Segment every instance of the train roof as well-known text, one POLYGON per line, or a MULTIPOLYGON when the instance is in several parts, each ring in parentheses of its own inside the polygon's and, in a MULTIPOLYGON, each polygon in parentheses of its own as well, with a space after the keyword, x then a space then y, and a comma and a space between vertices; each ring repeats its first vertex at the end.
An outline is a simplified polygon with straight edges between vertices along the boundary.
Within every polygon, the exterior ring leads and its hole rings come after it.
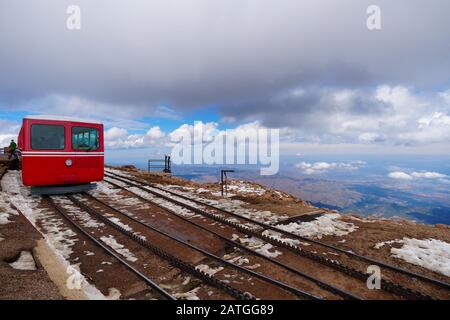
POLYGON ((98 124, 102 124, 102 122, 95 120, 89 119, 85 119, 73 117, 64 116, 44 115, 29 115, 24 117, 24 119, 39 120, 61 121, 78 122, 83 123, 98 124))

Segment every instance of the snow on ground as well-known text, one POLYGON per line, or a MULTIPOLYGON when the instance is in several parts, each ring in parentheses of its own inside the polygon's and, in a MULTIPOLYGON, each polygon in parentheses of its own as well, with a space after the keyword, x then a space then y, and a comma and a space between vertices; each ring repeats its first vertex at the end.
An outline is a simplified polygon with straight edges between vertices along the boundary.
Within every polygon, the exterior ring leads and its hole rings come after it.
POLYGON ((36 270, 36 265, 34 259, 32 255, 29 251, 21 251, 20 257, 14 262, 9 264, 11 267, 18 270, 36 270))
POLYGON ((118 289, 114 288, 109 288, 109 290, 108 294, 105 298, 108 300, 119 300, 121 296, 121 293, 118 289))
POLYGON ((111 168, 105 168, 105 172, 107 172, 120 175, 127 177, 133 178, 135 177, 131 174, 125 171, 111 168))
POLYGON ((308 243, 300 242, 299 240, 295 239, 288 238, 284 237, 281 233, 270 230, 265 230, 262 234, 276 239, 290 245, 296 246, 300 244, 300 243, 303 245, 309 245, 308 243))
POLYGON ((386 245, 389 245, 397 243, 403 243, 403 240, 398 239, 394 239, 394 240, 385 241, 377 243, 374 247, 374 249, 380 249, 386 245))
MULTIPOLYGON (((197 200, 205 203, 237 214, 257 221, 266 223, 271 224, 275 224, 280 221, 287 219, 288 217, 287 215, 283 215, 275 214, 269 211, 263 211, 242 207, 246 204, 242 201, 233 199, 219 199, 215 200, 206 198, 200 196, 194 192, 183 190, 181 192, 179 187, 175 185, 158 185, 158 187, 165 188, 171 190, 171 191, 195 200, 197 200)), ((209 212, 208 208, 195 204, 195 206, 205 210, 209 212)), ((257 226, 251 225, 248 227, 254 228, 257 226)))
POLYGON ((260 196, 265 194, 266 190, 260 187, 246 182, 242 180, 237 181, 235 180, 231 180, 227 185, 227 190, 230 191, 230 190, 239 193, 248 193, 258 195, 260 196))
POLYGON ((80 220, 80 224, 84 227, 89 228, 97 228, 105 226, 102 222, 100 222, 94 218, 88 213, 72 203, 72 201, 63 196, 50 196, 56 203, 60 205, 70 214, 76 216, 76 220, 80 220))
POLYGON ((213 268, 205 264, 200 264, 195 267, 196 269, 205 273, 211 276, 212 276, 221 271, 225 268, 221 267, 213 268))
POLYGON ((61 217, 51 210, 38 208, 40 201, 40 197, 33 196, 29 195, 28 190, 20 184, 20 180, 21 178, 19 173, 10 171, 3 177, 2 184, 3 189, 10 202, 16 206, 36 228, 38 230, 44 235, 48 244, 59 252, 64 259, 68 259, 72 253, 71 247, 78 241, 75 234, 71 229, 67 228, 61 217))
POLYGON ((175 293, 174 295, 177 299, 186 300, 200 300, 198 296, 197 297, 197 293, 200 288, 201 287, 198 287, 184 293, 175 293))
MULTIPOLYGON (((127 231, 132 232, 141 238, 145 240, 147 240, 147 238, 137 231, 135 231, 127 224, 123 223, 120 219, 109 213, 104 213, 104 216, 109 220, 115 224, 118 225, 127 231)), ((131 214, 129 215, 134 217, 134 215, 131 214)))
POLYGON ((40 197, 30 195, 28 189, 22 185, 20 172, 16 171, 8 171, 1 181, 3 190, 5 196, 15 207, 19 209, 35 228, 41 233, 50 249, 54 252, 58 260, 69 270, 77 270, 79 277, 82 291, 88 298, 96 300, 105 299, 105 297, 95 286, 91 285, 79 271, 78 265, 71 265, 69 261, 72 250, 72 246, 79 240, 74 232, 68 228, 61 217, 52 210, 39 208, 40 201, 40 197))
POLYGON ((10 223, 11 221, 9 220, 11 216, 18 215, 17 211, 11 208, 8 194, 4 192, 0 192, 0 209, 1 207, 0 216, 0 225, 2 225, 10 223))
POLYGON ((249 262, 250 261, 246 258, 241 257, 243 256, 237 256, 233 257, 232 255, 225 255, 224 258, 225 259, 230 262, 233 263, 234 263, 240 266, 244 264, 248 264, 249 262))
MULTIPOLYGON (((138 208, 140 210, 146 210, 151 209, 150 205, 142 200, 135 197, 131 197, 127 195, 122 193, 122 190, 113 187, 109 183, 101 182, 97 184, 99 187, 89 192, 91 195, 99 199, 102 199, 107 202, 114 202, 114 207, 129 216, 136 218, 135 213, 129 211, 130 207, 138 208)), ((117 218, 110 214, 106 213, 104 214, 113 222, 121 226, 130 231, 131 229, 129 226, 123 223, 117 218)), ((140 237, 145 238, 144 235, 140 237)))
MULTIPOLYGON (((151 207, 146 203, 139 199, 123 195, 121 190, 114 187, 110 184, 106 182, 99 182, 96 189, 89 191, 92 196, 99 198, 105 198, 105 195, 108 200, 112 200, 117 202, 121 206, 119 207, 137 206, 141 209, 148 209, 151 207)), ((125 186, 125 184, 113 179, 110 179, 122 186, 125 186)))
POLYGON ((377 243, 376 247, 381 247, 386 244, 399 243, 403 243, 402 248, 391 248, 391 255, 396 258, 401 259, 409 263, 420 266, 429 270, 440 273, 450 278, 450 244, 441 240, 431 239, 426 239, 422 240, 411 238, 405 238, 402 240, 396 240, 377 243))
POLYGON ((334 235, 335 236, 344 236, 355 231, 358 227, 351 223, 345 222, 339 219, 342 216, 339 214, 326 214, 319 217, 314 221, 298 223, 294 222, 284 225, 277 225, 278 228, 295 234, 301 236, 309 238, 317 238, 321 239, 323 235, 324 236, 334 235))
POLYGON ((132 232, 134 232, 132 228, 128 225, 124 223, 122 223, 120 219, 110 214, 105 214, 106 217, 115 224, 118 225, 127 231, 132 232))
MULTIPOLYGON (((135 187, 126 187, 126 183, 122 183, 124 187, 125 187, 130 191, 144 198, 154 202, 159 205, 160 205, 165 208, 169 209, 180 215, 184 217, 191 217, 195 215, 195 213, 194 213, 189 210, 177 205, 171 203, 166 200, 154 196, 148 192, 147 192, 135 187)), ((116 180, 112 179, 110 179, 115 181, 116 183, 116 180)))
POLYGON ((182 198, 172 194, 165 191, 160 190, 152 187, 146 186, 144 186, 144 189, 150 190, 157 193, 178 201, 185 203, 185 204, 195 208, 202 209, 204 209, 204 206, 198 204, 198 203, 191 201, 182 198))
POLYGON ((103 242, 109 246, 120 254, 125 257, 125 259, 131 262, 134 262, 138 260, 132 253, 121 244, 117 242, 113 235, 109 235, 108 237, 104 236, 100 238, 103 242))
POLYGON ((281 251, 276 250, 272 252, 269 250, 273 249, 273 245, 268 243, 266 243, 266 244, 255 250, 258 252, 268 257, 275 258, 283 253, 279 252, 281 251))
MULTIPOLYGON (((265 194, 266 190, 263 188, 249 183, 241 180, 237 181, 233 180, 228 183, 227 188, 225 195, 226 197, 230 197, 235 196, 240 193, 244 193, 256 195, 261 196, 265 194), (230 193, 234 191, 236 193, 230 193)), ((199 188, 193 191, 199 194, 204 193, 208 193, 215 196, 222 196, 220 190, 219 192, 211 190, 204 188, 199 188)), ((182 189, 194 189, 185 187, 182 189)), ((281 193, 277 193, 281 198, 281 193)))
POLYGON ((274 247, 270 244, 266 243, 259 239, 252 237, 250 238, 238 238, 240 242, 249 248, 254 250, 268 257, 270 257, 274 258, 282 254, 280 251, 276 250, 272 251, 274 252, 269 251, 274 247))
POLYGON ((120 193, 120 189, 114 188, 111 187, 111 185, 102 181, 103 182, 99 182, 96 184, 96 188, 90 191, 89 191, 92 195, 96 197, 102 194, 105 194, 109 196, 109 197, 113 197, 119 193, 120 193))
POLYGON ((345 218, 356 221, 364 223, 375 223, 378 221, 374 220, 371 220, 366 218, 362 218, 356 217, 352 215, 346 215, 345 218))

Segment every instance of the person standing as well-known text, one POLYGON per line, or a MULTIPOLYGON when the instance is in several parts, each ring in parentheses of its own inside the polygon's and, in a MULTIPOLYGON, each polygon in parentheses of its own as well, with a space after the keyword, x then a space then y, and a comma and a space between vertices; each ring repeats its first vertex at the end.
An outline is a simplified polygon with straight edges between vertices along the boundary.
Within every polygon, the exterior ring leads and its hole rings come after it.
POLYGON ((9 160, 10 160, 14 153, 17 148, 17 144, 15 143, 14 139, 12 139, 9 146, 9 160))

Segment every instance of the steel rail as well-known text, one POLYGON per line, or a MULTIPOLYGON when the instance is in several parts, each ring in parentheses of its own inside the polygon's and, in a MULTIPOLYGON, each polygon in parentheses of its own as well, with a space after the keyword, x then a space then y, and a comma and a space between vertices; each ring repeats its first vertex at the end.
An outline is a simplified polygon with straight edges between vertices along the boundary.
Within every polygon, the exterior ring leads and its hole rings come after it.
POLYGON ((177 300, 177 299, 145 275, 135 268, 122 258, 118 254, 96 239, 90 234, 80 226, 72 219, 68 216, 62 207, 54 202, 55 201, 48 196, 43 196, 44 199, 58 212, 78 230, 98 246, 100 247, 117 260, 129 270, 145 281, 149 286, 157 292, 164 297, 169 300, 177 300))
MULTIPOLYGON (((239 271, 245 273, 269 283, 273 284, 298 296, 302 298, 315 299, 321 299, 321 298, 308 293, 271 278, 230 262, 194 245, 187 242, 177 237, 171 235, 135 218, 128 214, 118 209, 87 193, 82 193, 95 201, 115 212, 125 216, 131 220, 144 226, 168 238, 184 245, 196 251, 201 253, 206 256, 217 261, 222 264, 226 265, 239 271)), ((74 198, 76 204, 84 209, 89 207, 78 199, 74 198)), ((103 216, 102 220, 103 220, 109 223, 107 218, 103 216)), ((102 215, 98 212, 97 210, 97 215, 102 215)))
MULTIPOLYGON (((227 238, 218 233, 184 217, 167 208, 160 207, 182 221, 186 222, 212 234, 223 241, 224 241, 231 245, 258 257, 268 261, 281 267, 316 284, 318 286, 324 289, 347 299, 358 300, 362 299, 352 294, 320 280, 314 277, 304 273, 298 270, 270 257, 268 257, 237 242, 227 238)), ((126 213, 116 209, 103 201, 87 193, 85 194, 107 207, 117 212, 122 214, 135 221, 158 232, 161 232, 154 227, 133 217, 126 213)), ((145 198, 136 194, 134 195, 142 200, 154 204, 156 204, 145 198)), ((113 184, 117 187, 121 186, 113 184)))
MULTIPOLYGON (((114 177, 115 176, 133 181, 168 193, 181 198, 210 208, 232 216, 236 218, 245 220, 251 223, 259 225, 260 227, 274 231, 295 239, 313 243, 345 254, 364 261, 372 263, 397 272, 405 274, 441 287, 450 291, 450 284, 437 279, 436 279, 402 268, 365 256, 357 254, 353 252, 316 240, 300 236, 276 227, 229 211, 224 209, 219 208, 199 200, 193 199, 169 190, 155 186, 144 181, 141 181, 137 179, 122 176, 115 173, 108 172, 109 175, 114 175, 111 177, 120 181, 120 180, 114 177)), ((154 194, 157 193, 148 190, 154 194)))
POLYGON ((96 216, 101 220, 130 238, 144 247, 150 250, 157 255, 181 270, 186 272, 211 285, 228 293, 237 299, 246 300, 253 300, 256 298, 251 295, 234 288, 212 276, 196 268, 192 265, 176 257, 171 254, 132 232, 117 224, 96 211, 96 210, 89 207, 71 195, 66 196, 75 204, 87 212, 96 216))
MULTIPOLYGON (((277 246, 283 247, 295 253, 321 263, 358 279, 362 281, 366 281, 368 277, 366 273, 336 261, 329 259, 317 254, 294 245, 290 244, 271 236, 264 235, 262 231, 255 231, 246 226, 239 223, 233 222, 221 216, 196 208, 167 196, 154 191, 129 181, 114 177, 110 177, 112 178, 128 184, 128 185, 136 187, 146 192, 167 200, 186 208, 194 212, 230 226, 233 227, 242 232, 261 239, 277 246)), ((428 295, 395 283, 385 279, 381 279, 381 286, 383 290, 402 296, 408 299, 433 300, 432 297, 428 295)), ((111 181, 105 180, 107 182, 123 189, 123 187, 113 183, 111 181)), ((166 208, 150 200, 145 199, 166 210, 166 208)))

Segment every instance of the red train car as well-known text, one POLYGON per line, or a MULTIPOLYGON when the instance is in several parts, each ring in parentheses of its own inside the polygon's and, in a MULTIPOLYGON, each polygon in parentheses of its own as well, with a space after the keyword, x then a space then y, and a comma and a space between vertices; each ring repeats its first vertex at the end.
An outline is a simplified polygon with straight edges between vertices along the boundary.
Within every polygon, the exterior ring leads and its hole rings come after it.
POLYGON ((99 122, 66 117, 46 116, 28 116, 24 117, 18 140, 18 146, 22 153, 22 181, 25 186, 30 186, 32 193, 41 194, 57 194, 83 191, 92 187, 91 182, 104 180, 104 153, 103 124, 99 122))

